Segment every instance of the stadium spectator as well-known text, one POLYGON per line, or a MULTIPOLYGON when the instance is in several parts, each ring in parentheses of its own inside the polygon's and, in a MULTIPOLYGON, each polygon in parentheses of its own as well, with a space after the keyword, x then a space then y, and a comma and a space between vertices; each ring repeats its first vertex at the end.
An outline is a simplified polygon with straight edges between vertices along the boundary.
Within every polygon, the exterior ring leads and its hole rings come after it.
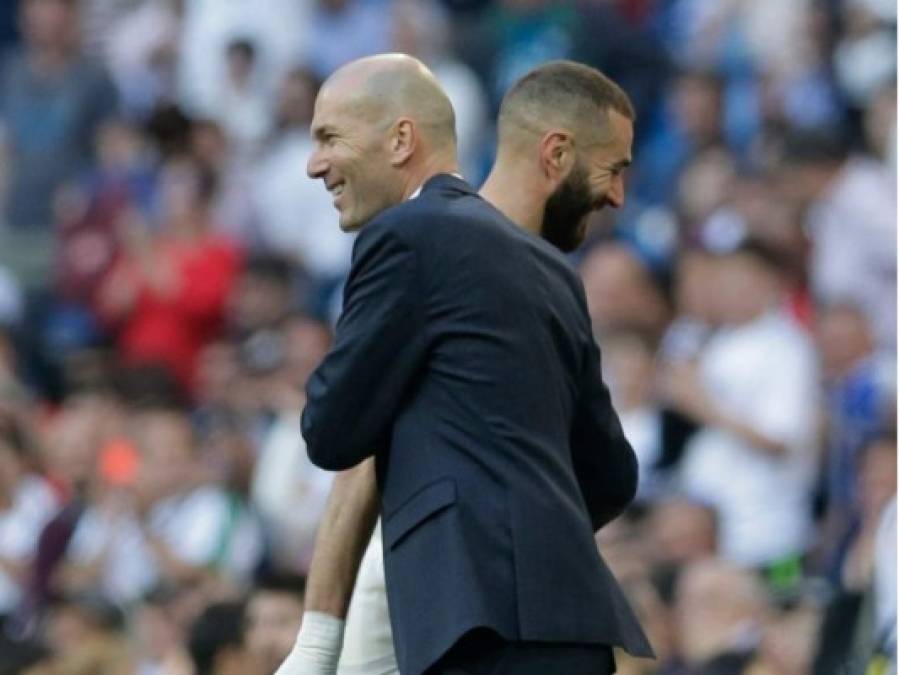
POLYGON ((828 304, 852 302, 863 309, 874 330, 877 347, 887 353, 896 352, 896 227, 894 215, 896 208, 895 182, 880 164, 868 157, 850 155, 838 129, 813 132, 798 132, 786 140, 784 151, 784 164, 779 184, 797 206, 803 209, 805 226, 812 241, 812 254, 809 267, 811 286, 816 298, 828 304))
POLYGON ((816 397, 817 371, 811 343, 782 312, 782 290, 777 263, 767 248, 750 241, 735 251, 720 258, 715 276, 724 325, 711 338, 695 363, 674 364, 665 378, 664 390, 670 404, 703 427, 688 441, 680 475, 686 492, 713 505, 719 513, 721 553, 725 559, 744 565, 766 566, 805 552, 810 543, 811 522, 808 504, 815 470, 813 445, 816 426, 816 397))
POLYGON ((722 81, 714 72, 686 71, 670 84, 664 107, 662 120, 645 140, 641 148, 641 162, 635 165, 633 184, 633 197, 640 202, 653 205, 671 203, 675 198, 679 174, 696 153, 722 141, 722 81))
POLYGON ((683 497, 673 497, 659 503, 652 511, 649 517, 649 533, 652 553, 655 563, 660 566, 681 566, 714 557, 718 554, 718 516, 712 507, 683 497))
POLYGON ((714 256, 699 248, 686 248, 680 252, 673 266, 673 295, 675 314, 666 328, 660 347, 660 357, 663 363, 695 360, 713 331, 721 322, 719 302, 715 292, 716 286, 715 276, 716 268, 714 256))
MULTIPOLYGON (((122 111, 130 118, 145 120, 159 105, 177 101, 176 81, 177 53, 183 3, 179 0, 120 0, 118 11, 94 26, 99 42, 98 46, 120 94, 122 111)), ((110 4, 105 0, 97 0, 94 4, 99 7, 110 4)), ((90 23, 86 13, 85 24, 90 23)), ((85 31, 92 30, 86 24, 85 31)))
POLYGON ((131 364, 154 363, 166 366, 175 374, 186 391, 193 391, 197 356, 203 346, 213 340, 223 328, 225 303, 239 268, 241 252, 232 242, 214 233, 209 209, 216 188, 213 176, 198 170, 189 163, 172 161, 164 168, 161 177, 162 229, 156 237, 148 224, 139 220, 129 223, 123 240, 124 252, 122 258, 106 277, 100 292, 101 313, 118 331, 118 344, 125 362, 131 364))
POLYGON ((896 444, 894 438, 878 438, 866 445, 860 457, 856 488, 857 502, 857 515, 849 533, 847 545, 840 567, 840 584, 848 590, 863 591, 871 585, 873 578, 876 538, 883 510, 896 495, 896 444))
POLYGON ((313 33, 310 2, 293 0, 268 0, 265 11, 259 11, 259 4, 253 0, 230 0, 226 3, 187 0, 183 3, 183 15, 176 53, 177 102, 192 118, 215 118, 217 96, 227 76, 227 60, 223 58, 227 44, 236 38, 248 39, 259 46, 258 61, 261 79, 269 91, 273 91, 289 69, 294 66, 298 55, 302 53, 313 33))
POLYGON ((894 604, 890 597, 879 595, 879 591, 889 591, 896 578, 894 553, 883 549, 891 545, 895 550, 895 519, 896 469, 896 442, 893 435, 873 441, 865 450, 859 481, 861 490, 858 520, 841 542, 844 554, 837 570, 838 579, 825 609, 812 672, 828 675, 849 671, 888 672, 895 655, 896 630, 894 604))
POLYGON ((816 327, 817 344, 822 366, 826 429, 824 479, 824 493, 827 509, 825 548, 832 552, 837 539, 856 517, 858 475, 862 448, 890 425, 889 421, 895 407, 895 383, 890 375, 892 362, 877 353, 869 323, 858 307, 848 304, 820 307, 816 327))
POLYGON ((237 498, 212 485, 198 485, 195 439, 186 416, 175 411, 149 410, 134 414, 132 435, 138 454, 133 472, 107 484, 79 521, 68 549, 64 572, 65 586, 70 589, 95 589, 122 603, 133 602, 160 583, 196 585, 221 580, 239 585, 249 579, 262 554, 262 543, 258 526, 237 498))
POLYGON ((213 177, 216 188, 210 206, 210 217, 215 232, 238 242, 248 250, 261 245, 251 193, 252 165, 238 151, 219 122, 207 117, 189 121, 188 142, 188 154, 197 165, 201 173, 207 173, 213 177))
POLYGON ((766 620, 756 658, 746 671, 747 675, 807 675, 811 670, 817 645, 820 617, 818 610, 813 603, 804 603, 794 608, 778 612, 766 620))
POLYGON ((79 176, 66 186, 59 221, 59 258, 56 276, 59 297, 92 312, 96 307, 98 286, 120 256, 120 234, 129 227, 129 219, 147 219, 152 218, 156 193, 156 169, 152 162, 147 140, 136 126, 123 119, 110 118, 98 129, 96 137, 97 163, 96 168, 79 176))
POLYGON ((254 671, 247 662, 242 643, 242 636, 244 609, 240 602, 218 602, 207 605, 192 627, 188 642, 192 662, 194 675, 250 675, 254 671))
POLYGON ((5 200, 3 239, 0 243, 0 262, 11 267, 27 285, 43 285, 53 250, 54 200, 56 191, 63 183, 88 167, 93 160, 92 142, 98 126, 115 112, 117 95, 112 83, 101 67, 84 57, 79 47, 77 4, 74 0, 20 0, 19 5, 24 42, 3 60, 0 66, 0 121, 3 127, 7 156, 16 168, 7 177, 9 182, 5 200))
POLYGON ((271 96, 259 70, 258 55, 258 48, 252 40, 245 38, 235 38, 228 43, 225 50, 225 56, 227 63, 225 79, 215 101, 214 106, 219 123, 233 145, 237 160, 251 158, 268 131, 272 116, 269 108, 271 96))
POLYGON ((47 482, 33 470, 29 449, 21 427, 10 414, 0 414, 0 624, 17 608, 30 577, 30 572, 41 531, 54 514, 57 507, 57 500, 47 482))
POLYGON ((585 287, 589 312, 598 338, 602 339, 603 334, 617 327, 638 327, 653 336, 659 336, 664 329, 667 319, 667 306, 648 269, 630 247, 618 242, 598 246, 587 254, 580 265, 580 271, 585 287))
POLYGON ((87 594, 62 598, 54 603, 47 618, 46 636, 49 655, 25 671, 26 675, 55 675, 62 673, 77 675, 126 675, 131 672, 132 664, 128 645, 122 627, 121 616, 117 609, 101 597, 87 594))
POLYGON ((751 573, 715 559, 694 563, 686 568, 678 583, 676 601, 679 655, 685 667, 681 672, 690 675, 741 675, 753 659, 760 640, 763 621, 768 607, 764 585, 751 573))
POLYGON ((244 623, 244 644, 250 659, 265 675, 273 673, 292 649, 302 618, 305 586, 303 578, 290 575, 280 575, 263 579, 253 590, 247 600, 244 623))
POLYGON ((175 607, 174 595, 177 591, 170 588, 158 587, 143 597, 130 613, 128 624, 128 633, 132 648, 132 655, 136 675, 155 675, 162 673, 169 675, 191 672, 191 667, 188 640, 189 635, 188 626, 184 625, 175 607))

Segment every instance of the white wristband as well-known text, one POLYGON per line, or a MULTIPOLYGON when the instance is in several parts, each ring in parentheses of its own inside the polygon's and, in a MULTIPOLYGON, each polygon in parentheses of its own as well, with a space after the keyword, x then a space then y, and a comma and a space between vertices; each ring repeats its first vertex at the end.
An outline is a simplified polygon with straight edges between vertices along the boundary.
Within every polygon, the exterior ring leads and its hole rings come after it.
POLYGON ((278 669, 274 675, 335 675, 342 647, 345 621, 324 613, 311 611, 304 613, 294 648, 278 669))

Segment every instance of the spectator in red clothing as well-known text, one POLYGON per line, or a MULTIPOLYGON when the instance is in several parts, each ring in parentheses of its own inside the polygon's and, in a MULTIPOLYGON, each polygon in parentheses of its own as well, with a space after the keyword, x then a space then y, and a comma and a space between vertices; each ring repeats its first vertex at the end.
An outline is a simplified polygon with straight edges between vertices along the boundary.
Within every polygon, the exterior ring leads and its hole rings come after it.
POLYGON ((214 232, 209 209, 216 191, 213 176, 182 160, 173 160, 163 168, 160 188, 162 227, 157 234, 152 233, 145 222, 132 222, 122 234, 125 253, 104 282, 99 302, 104 317, 118 326, 118 348, 127 363, 158 363, 170 369, 188 392, 193 390, 197 358, 202 348, 217 337, 222 327, 225 303, 239 269, 241 255, 235 244, 214 232))

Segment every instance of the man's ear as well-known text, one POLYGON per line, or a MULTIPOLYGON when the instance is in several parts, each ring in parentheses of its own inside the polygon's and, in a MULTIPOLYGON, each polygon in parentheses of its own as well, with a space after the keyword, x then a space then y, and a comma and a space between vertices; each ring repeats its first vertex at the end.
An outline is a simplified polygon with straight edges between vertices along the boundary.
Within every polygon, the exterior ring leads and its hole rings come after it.
POLYGON ((391 164, 394 166, 400 166, 407 162, 414 152, 417 145, 418 139, 417 129, 414 121, 408 118, 399 118, 391 130, 389 151, 391 158, 391 164))
POLYGON ((553 130, 546 133, 540 141, 540 163, 543 174, 553 188, 559 185, 566 177, 574 164, 575 159, 573 139, 569 132, 562 130, 553 130))

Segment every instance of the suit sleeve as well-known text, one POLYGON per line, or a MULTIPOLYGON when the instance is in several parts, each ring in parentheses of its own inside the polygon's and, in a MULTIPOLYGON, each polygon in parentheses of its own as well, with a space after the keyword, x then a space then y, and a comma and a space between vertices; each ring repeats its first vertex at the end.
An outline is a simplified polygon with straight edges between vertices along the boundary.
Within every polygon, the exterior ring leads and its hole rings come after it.
POLYGON ((337 325, 334 345, 306 384, 307 400, 302 419, 302 428, 310 460, 319 467, 330 470, 344 470, 359 463, 387 442, 394 417, 423 361, 426 348, 425 324, 416 252, 386 223, 371 222, 360 234, 355 245, 352 266, 345 290, 343 312, 337 325))
POLYGON ((589 512, 592 524, 595 531, 620 515, 636 494, 638 471, 635 453, 623 433, 619 418, 612 405, 608 390, 602 380, 599 349, 591 337, 589 343, 586 364, 581 379, 578 403, 572 430, 571 445, 574 470, 589 512))

